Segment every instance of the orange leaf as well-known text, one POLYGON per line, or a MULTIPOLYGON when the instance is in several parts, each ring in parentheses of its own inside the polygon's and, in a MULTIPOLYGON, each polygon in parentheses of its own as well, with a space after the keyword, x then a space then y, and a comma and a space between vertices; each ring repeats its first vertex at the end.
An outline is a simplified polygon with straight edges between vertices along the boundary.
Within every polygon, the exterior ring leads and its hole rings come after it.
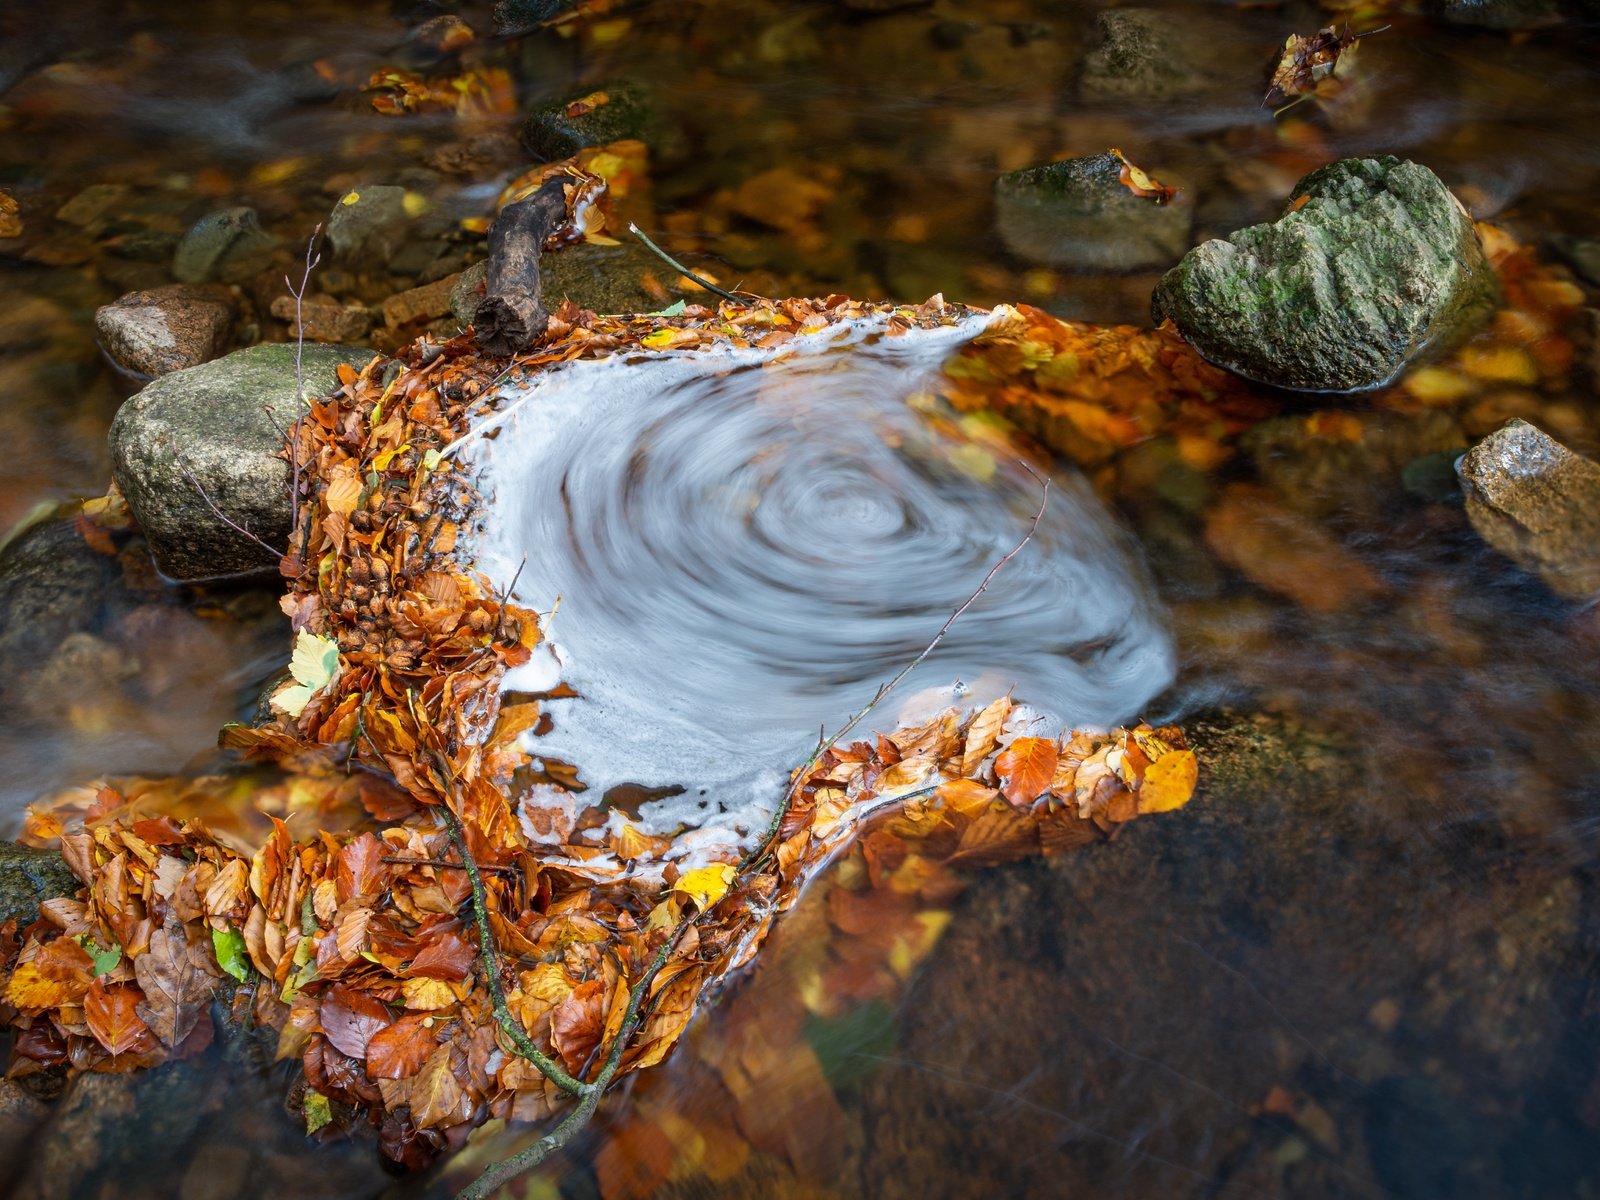
POLYGON ((1004 724, 1013 706, 1010 696, 1002 696, 989 704, 977 715, 968 731, 960 767, 960 775, 971 776, 996 745, 1004 724))
POLYGON ((1015 740, 996 760, 996 770, 1001 782, 1001 791, 1013 805, 1020 808, 1028 806, 1049 787, 1054 775, 1058 754, 1058 744, 1052 739, 1022 737, 1015 740))
POLYGON ((425 1014, 413 1013, 402 1017, 392 1025, 374 1034, 368 1043, 366 1057, 368 1074, 375 1079, 404 1079, 416 1074, 434 1051, 436 1041, 434 1020, 425 1014))
POLYGON ((85 1017, 90 1031, 105 1049, 114 1056, 131 1052, 145 1054, 154 1052, 157 1046, 155 1038, 135 1009, 143 997, 138 988, 131 985, 106 985, 98 978, 90 985, 84 1001, 85 1017))

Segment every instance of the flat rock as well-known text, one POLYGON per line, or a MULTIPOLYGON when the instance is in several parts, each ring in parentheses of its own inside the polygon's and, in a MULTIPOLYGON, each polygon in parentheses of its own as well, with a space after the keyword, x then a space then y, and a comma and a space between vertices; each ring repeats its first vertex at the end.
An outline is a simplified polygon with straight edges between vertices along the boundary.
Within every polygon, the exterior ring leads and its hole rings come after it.
POLYGON ((1514 419, 1467 451, 1458 465, 1467 514, 1477 532, 1487 543, 1545 582, 1558 595, 1581 602, 1600 596, 1600 464, 1576 454, 1532 425, 1514 419))
POLYGON ((1498 282, 1485 257, 1470 216, 1432 171, 1414 163, 1388 158, 1343 160, 1309 174, 1296 186, 1284 215, 1276 223, 1256 225, 1194 248, 1157 285, 1152 308, 1155 320, 1170 319, 1205 358, 1246 378, 1274 386, 1309 392, 1363 391, 1388 384, 1417 356, 1456 345, 1488 318, 1499 298, 1498 282))
POLYGON ((128 294, 96 311, 95 324, 100 344, 118 367, 137 376, 153 378, 209 361, 225 349, 237 312, 234 296, 225 286, 206 284, 177 284, 128 294))
POLYGON ((1109 152, 1024 169, 1001 176, 995 187, 996 225, 1010 252, 1038 264, 1087 270, 1130 271, 1168 266, 1187 250, 1194 217, 1193 205, 1185 189, 1167 203, 1136 195, 1119 180, 1124 161, 1109 152))
MULTIPOLYGON (((230 526, 230 521, 273 547, 285 547, 291 524, 288 495, 291 466, 279 456, 284 446, 281 431, 296 419, 296 347, 291 344, 268 344, 245 348, 216 361, 158 378, 121 407, 109 431, 114 475, 147 538, 159 569, 172 579, 187 580, 273 571, 277 564, 265 549, 230 526)), ((306 397, 324 394, 336 386, 335 368, 342 363, 360 365, 372 352, 348 347, 307 345, 302 353, 306 397)))

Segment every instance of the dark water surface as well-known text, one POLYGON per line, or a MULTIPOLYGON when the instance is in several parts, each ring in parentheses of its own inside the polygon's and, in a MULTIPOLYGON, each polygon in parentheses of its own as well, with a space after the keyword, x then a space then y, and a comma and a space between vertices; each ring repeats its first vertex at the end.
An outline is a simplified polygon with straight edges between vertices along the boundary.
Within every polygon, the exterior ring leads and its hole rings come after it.
MULTIPOLYGON (((1587 305, 1553 368, 1494 365, 1453 377, 1445 400, 1346 404, 1317 424, 1297 412, 1256 430, 1226 463, 1166 441, 1089 474, 1145 557, 1177 649, 1178 679, 1146 715, 1183 721, 1202 753, 1202 793, 1185 811, 1138 823, 1113 845, 986 874, 939 911, 943 940, 899 973, 889 944, 818 965, 853 883, 849 859, 791 916, 750 983, 698 1024, 686 1054, 631 1090, 615 1117, 528 1196, 1600 1196, 1600 618, 1555 598, 1482 544, 1467 525, 1448 469, 1452 455, 1514 415, 1536 422, 1581 452, 1600 451, 1593 282, 1579 279, 1587 305), (1273 510, 1313 591, 1269 586, 1238 533, 1240 504, 1273 510)), ((1337 107, 1301 106, 1275 121, 1259 104, 1277 46, 1327 19, 1312 4, 1179 6, 1181 94, 1134 101, 1085 96, 1081 80, 1098 10, 1092 3, 938 3, 876 14, 829 2, 622 6, 574 34, 477 41, 457 63, 429 66, 408 33, 448 4, 0 2, 0 189, 20 203, 23 236, 0 241, 0 528, 51 502, 100 494, 109 475, 104 431, 127 391, 94 345, 92 311, 130 289, 168 284, 177 239, 207 212, 248 204, 277 244, 226 261, 221 280, 240 291, 242 341, 287 338, 270 305, 312 228, 350 188, 399 183, 420 201, 406 255, 323 270, 312 290, 363 306, 454 273, 484 255, 483 237, 461 229, 529 159, 514 137, 520 112, 569 91, 632 78, 655 91, 662 130, 635 219, 723 280, 764 293, 1029 302, 1088 321, 1144 321, 1155 273, 1077 273, 1012 257, 994 231, 992 185, 998 172, 1111 147, 1194 190, 1198 241, 1274 215, 1299 175, 1339 156, 1395 152, 1431 166, 1470 207, 1552 262, 1600 233, 1600 37, 1579 23, 1518 36, 1402 14, 1362 47, 1361 87, 1337 107), (393 64, 441 73, 503 71, 512 97, 503 114, 379 116, 357 85, 393 64)), ((203 753, 282 655, 273 597, 170 588, 132 551, 73 575, 75 592, 25 631, 0 616, 27 669, 5 680, 0 825, 14 833, 27 800, 102 770, 177 771, 203 753)), ((249 1075, 217 1052, 220 1070, 103 1101, 100 1118, 62 1111, 12 1159, 13 1195, 368 1195, 442 1190, 439 1180, 393 1183, 366 1144, 311 1148, 298 1137, 279 1076, 249 1075)), ((606 294, 649 303, 654 265, 619 250, 604 265, 606 294)), ((418 331, 379 324, 369 340, 383 350, 418 331)), ((491 28, 485 4, 460 6, 475 29, 491 28)), ((860 495, 862 522, 892 519, 860 495)))

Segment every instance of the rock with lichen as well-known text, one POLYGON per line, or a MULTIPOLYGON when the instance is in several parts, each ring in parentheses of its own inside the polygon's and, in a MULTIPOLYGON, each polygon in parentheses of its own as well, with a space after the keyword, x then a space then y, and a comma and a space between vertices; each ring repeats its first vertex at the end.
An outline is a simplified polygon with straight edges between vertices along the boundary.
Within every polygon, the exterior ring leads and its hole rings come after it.
POLYGON ((1342 160, 1309 174, 1296 186, 1283 217, 1198 246, 1160 280, 1152 303, 1155 320, 1171 319, 1185 338, 1207 359, 1250 380, 1311 393, 1362 391, 1387 384, 1420 355, 1456 345, 1490 317, 1500 292, 1469 214, 1432 171, 1412 162, 1386 158, 1342 160))

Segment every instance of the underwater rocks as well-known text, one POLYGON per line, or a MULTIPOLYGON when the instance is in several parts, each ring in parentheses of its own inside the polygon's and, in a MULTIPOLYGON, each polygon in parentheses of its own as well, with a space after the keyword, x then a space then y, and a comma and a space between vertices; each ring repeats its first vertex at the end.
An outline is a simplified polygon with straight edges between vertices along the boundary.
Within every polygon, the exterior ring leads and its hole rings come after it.
POLYGON ((1568 599, 1584 601, 1600 595, 1600 465, 1574 453, 1532 425, 1514 419, 1473 447, 1458 464, 1469 519, 1482 539, 1529 572, 1540 577, 1552 591, 1568 599))
POLYGON ((1387 158, 1343 160, 1313 172, 1298 183, 1285 214, 1276 223, 1256 225, 1195 248, 1159 282, 1152 305, 1155 320, 1171 319, 1186 339, 1208 360, 1257 382, 1307 392, 1361 391, 1385 385, 1419 354, 1458 343, 1487 318, 1498 300, 1498 285, 1468 213, 1431 170, 1410 162, 1387 158))
POLYGON ((1185 191, 1164 202, 1136 194, 1120 179, 1126 163, 1118 154, 1107 152, 1024 169, 1001 176, 995 187, 996 223, 1000 234, 1010 252, 1037 264, 1089 270, 1138 270, 1164 266, 1180 256, 1188 246, 1194 216, 1192 203, 1185 191))
POLYGON ((8 841, 0 840, 0 924, 13 919, 22 927, 37 919, 38 905, 46 899, 76 894, 79 883, 59 853, 34 849, 8 841))
MULTIPOLYGON (((216 361, 160 377, 121 407, 109 431, 114 475, 147 538, 159 569, 174 580, 189 580, 275 570, 277 564, 262 546, 232 527, 239 526, 272 547, 285 547, 291 523, 289 499, 290 466, 282 456, 285 428, 296 419, 296 347, 290 343, 248 347, 216 361)), ((336 386, 335 371, 340 363, 363 364, 372 352, 353 348, 307 345, 302 355, 306 397, 322 396, 336 386)))

